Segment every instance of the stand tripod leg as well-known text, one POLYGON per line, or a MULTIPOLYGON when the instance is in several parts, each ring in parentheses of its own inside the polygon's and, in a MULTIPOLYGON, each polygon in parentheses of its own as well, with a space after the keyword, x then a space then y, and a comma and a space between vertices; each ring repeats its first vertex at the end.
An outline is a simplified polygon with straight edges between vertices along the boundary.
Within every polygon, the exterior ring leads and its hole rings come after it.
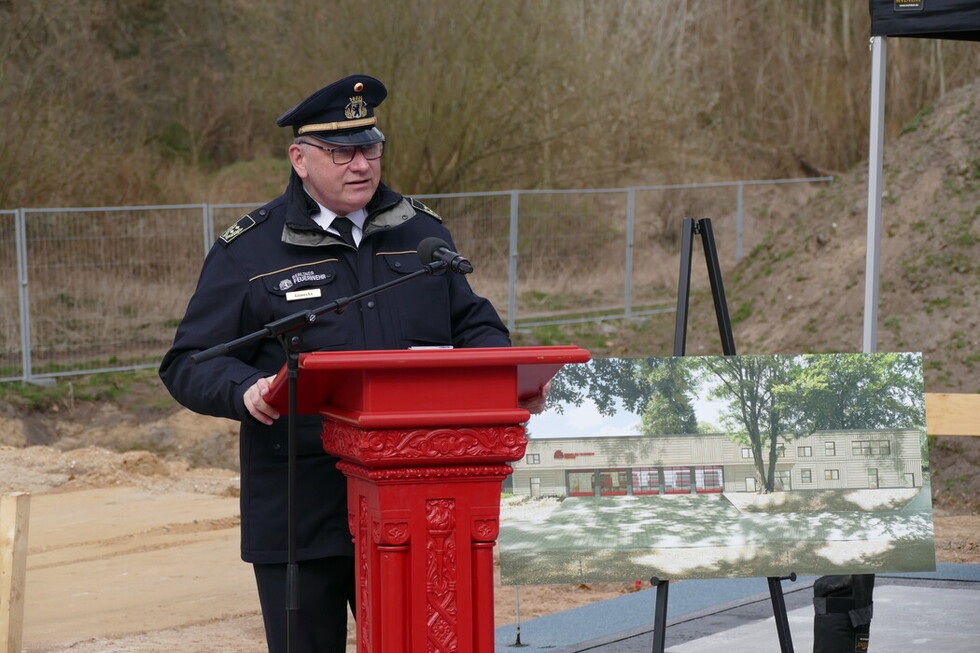
POLYGON ((724 286, 710 219, 702 219, 696 222, 689 218, 684 218, 682 225, 681 255, 675 323, 675 331, 673 355, 680 356, 685 355, 692 262, 693 239, 695 234, 701 235, 706 263, 723 351, 724 355, 732 355, 736 353, 732 327, 725 296, 724 286))
POLYGON ((701 233, 709 278, 720 335, 722 342, 722 347, 724 355, 735 355, 736 351, 731 323, 727 306, 721 272, 710 219, 703 219, 698 221, 698 231, 701 233))
POLYGON ((768 581, 771 599, 781 653, 793 653, 794 651, 782 588, 781 581, 787 579, 792 581, 796 581, 796 574, 792 573, 787 577, 769 577, 768 581))
POLYGON ((686 335, 688 320, 688 312, 691 272, 692 267, 691 262, 694 235, 696 231, 695 222, 689 218, 685 218, 682 223, 680 268, 677 301, 675 317, 675 330, 673 356, 684 356, 686 345, 686 335))
POLYGON ((656 599, 654 621, 653 644, 652 649, 653 653, 664 653, 665 647, 665 642, 667 614, 667 606, 669 581, 659 579, 655 577, 650 579, 650 583, 656 587, 656 599))

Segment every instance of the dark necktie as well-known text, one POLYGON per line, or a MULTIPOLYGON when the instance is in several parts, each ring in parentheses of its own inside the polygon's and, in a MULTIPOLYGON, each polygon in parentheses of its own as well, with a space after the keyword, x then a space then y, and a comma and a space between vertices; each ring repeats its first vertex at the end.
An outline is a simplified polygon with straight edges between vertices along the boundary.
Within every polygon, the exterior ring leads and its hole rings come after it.
POLYGON ((336 216, 330 225, 337 231, 344 242, 352 246, 356 247, 352 232, 353 224, 351 220, 345 216, 336 216))

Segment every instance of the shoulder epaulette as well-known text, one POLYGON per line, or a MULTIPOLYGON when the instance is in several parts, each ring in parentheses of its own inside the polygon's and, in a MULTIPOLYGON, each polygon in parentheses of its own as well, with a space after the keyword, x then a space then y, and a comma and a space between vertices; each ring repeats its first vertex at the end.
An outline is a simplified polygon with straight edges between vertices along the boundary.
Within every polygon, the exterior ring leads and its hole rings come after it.
POLYGON ((268 215, 268 210, 264 208, 245 215, 229 227, 219 236, 219 240, 223 242, 226 246, 242 234, 261 222, 265 220, 268 215))
POLYGON ((442 218, 435 212, 420 201, 414 198, 409 198, 412 205, 416 210, 423 212, 431 216, 437 220, 437 221, 442 222, 442 218))

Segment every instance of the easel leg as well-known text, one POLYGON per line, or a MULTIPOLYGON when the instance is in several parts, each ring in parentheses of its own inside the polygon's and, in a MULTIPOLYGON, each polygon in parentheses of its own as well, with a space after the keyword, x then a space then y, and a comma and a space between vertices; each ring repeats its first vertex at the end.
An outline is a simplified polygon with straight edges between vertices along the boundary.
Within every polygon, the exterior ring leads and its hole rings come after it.
POLYGON ((653 653, 664 653, 665 647, 665 640, 667 621, 667 606, 669 581, 659 579, 654 577, 649 581, 656 587, 656 599, 654 621, 653 644, 652 649, 653 653))
MULTIPOLYGON (((675 327, 674 356, 685 356, 693 240, 694 235, 700 232, 723 351, 724 355, 736 355, 735 343, 710 219, 702 219, 696 222, 687 217, 682 222, 681 259, 675 327)), ((768 581, 781 653, 794 653, 781 583, 784 578, 770 577, 768 581)), ((654 653, 663 653, 665 644, 667 582, 655 578, 650 580, 657 585, 657 603, 654 628, 654 653)), ((784 579, 795 580, 797 576, 793 573, 784 579)))
POLYGON ((777 633, 780 644, 780 649, 781 653, 793 653, 794 649, 787 615, 784 597, 782 590, 781 580, 787 580, 796 581, 796 574, 792 573, 786 577, 769 577, 768 582, 776 625, 777 633))
POLYGON ((736 351, 732 327, 729 315, 722 278, 721 270, 712 231, 710 219, 703 219, 698 222, 698 230, 701 234, 717 320, 722 344, 723 354, 728 355, 735 355, 736 351))
POLYGON ((696 231, 695 222, 689 218, 685 218, 682 223, 680 269, 679 276, 677 302, 675 316, 674 356, 684 356, 686 347, 686 334, 688 322, 688 311, 691 273, 692 267, 691 260, 693 245, 693 237, 696 231))

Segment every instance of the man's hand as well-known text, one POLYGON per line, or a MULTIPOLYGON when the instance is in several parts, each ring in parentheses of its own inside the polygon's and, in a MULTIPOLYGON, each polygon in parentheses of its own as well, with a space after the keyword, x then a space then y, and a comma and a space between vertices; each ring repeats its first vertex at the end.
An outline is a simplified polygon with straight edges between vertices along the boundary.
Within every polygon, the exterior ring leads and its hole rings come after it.
POLYGON ((519 407, 526 409, 532 414, 539 414, 544 411, 550 389, 551 381, 549 380, 540 390, 537 394, 528 397, 520 398, 518 402, 519 407))
POLYGON ((276 375, 258 379, 244 394, 244 403, 246 408, 253 417, 260 422, 266 425, 271 425, 274 421, 280 417, 280 413, 265 401, 269 393, 271 384, 276 375))

